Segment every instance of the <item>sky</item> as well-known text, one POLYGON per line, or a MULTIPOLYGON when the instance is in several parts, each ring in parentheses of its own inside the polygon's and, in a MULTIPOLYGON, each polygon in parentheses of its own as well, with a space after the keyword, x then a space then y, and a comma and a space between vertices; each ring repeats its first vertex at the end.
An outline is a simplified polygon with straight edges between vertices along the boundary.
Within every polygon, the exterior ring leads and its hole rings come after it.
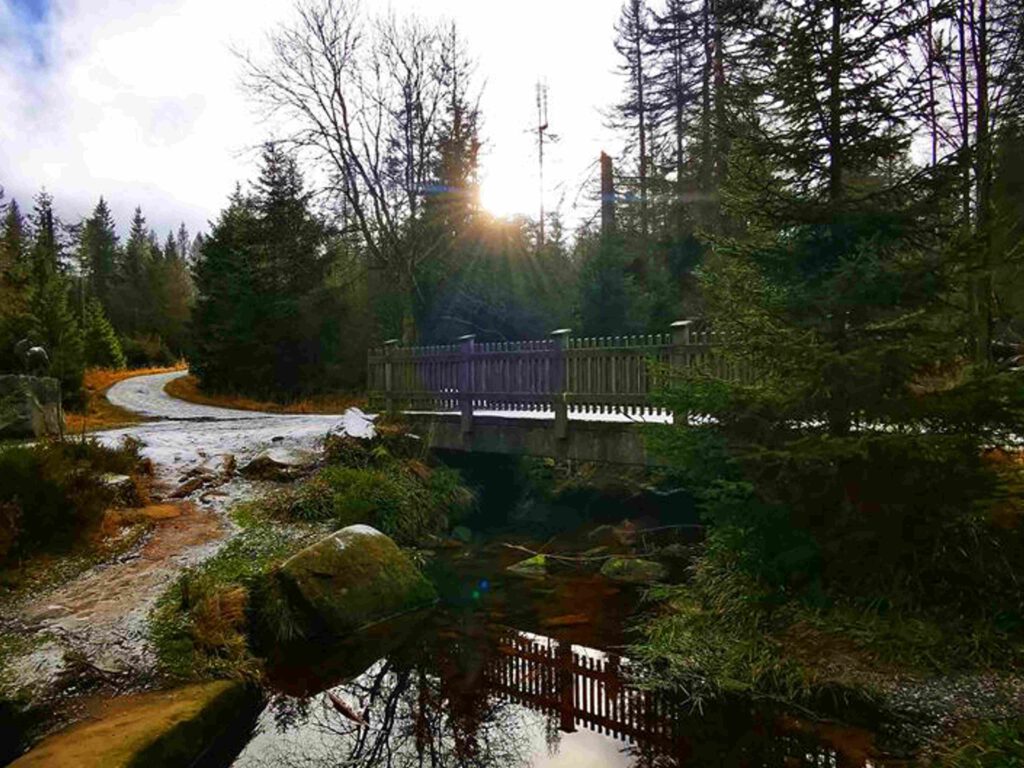
MULTIPOLYGON (((45 185, 63 219, 73 223, 89 213, 101 194, 108 200, 123 236, 136 204, 161 236, 183 221, 192 232, 207 230, 237 182, 245 183, 256 175, 256 146, 270 136, 239 85, 240 65, 233 51, 264 52, 268 32, 292 16, 294 0, 0 0, 0 185, 28 211, 33 196, 45 185)), ((362 0, 365 11, 418 14, 422 19, 456 19, 476 60, 483 115, 482 203, 496 214, 537 213, 538 186, 535 138, 529 131, 536 124, 535 83, 542 78, 549 86, 549 124, 559 140, 546 148, 545 167, 547 208, 559 207, 570 224, 592 214, 592 204, 578 190, 594 174, 601 149, 614 154, 619 143, 604 124, 603 112, 620 92, 612 38, 621 0, 362 0)))

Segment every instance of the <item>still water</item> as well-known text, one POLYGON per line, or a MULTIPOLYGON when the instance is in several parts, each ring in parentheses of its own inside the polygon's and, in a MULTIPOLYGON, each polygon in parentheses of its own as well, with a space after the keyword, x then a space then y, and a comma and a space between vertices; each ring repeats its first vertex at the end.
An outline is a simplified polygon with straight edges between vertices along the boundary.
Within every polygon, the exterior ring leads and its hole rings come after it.
POLYGON ((801 721, 740 701, 695 713, 686 703, 633 687, 629 660, 622 656, 630 624, 645 608, 636 589, 572 568, 537 581, 509 575, 504 568, 525 555, 497 543, 438 555, 429 570, 442 595, 441 606, 373 628, 354 642, 292 649, 269 670, 273 692, 235 766, 242 768, 278 766, 482 766, 553 768, 584 766, 602 768, 691 765, 864 766, 890 764, 876 754, 869 732, 801 721))

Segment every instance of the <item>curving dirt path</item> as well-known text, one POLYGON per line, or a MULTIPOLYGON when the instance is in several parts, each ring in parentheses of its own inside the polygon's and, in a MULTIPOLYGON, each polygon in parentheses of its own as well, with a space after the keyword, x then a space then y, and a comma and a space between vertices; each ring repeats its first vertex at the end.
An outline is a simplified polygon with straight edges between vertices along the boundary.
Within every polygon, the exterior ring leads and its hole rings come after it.
POLYGON ((45 687, 58 675, 67 651, 80 652, 102 671, 144 674, 152 670, 153 659, 145 637, 145 618, 159 596, 182 570, 213 555, 234 532, 226 513, 232 502, 259 492, 259 485, 232 471, 269 447, 314 450, 329 431, 357 430, 367 422, 355 413, 343 416, 267 414, 197 405, 171 398, 163 391, 166 383, 183 372, 136 377, 115 384, 106 394, 111 403, 154 419, 128 428, 97 433, 95 438, 112 446, 129 437, 141 442, 143 454, 155 464, 154 502, 164 502, 157 511, 154 529, 142 547, 120 559, 100 565, 24 605, 5 630, 54 636, 14 665, 18 678, 32 688, 45 687))

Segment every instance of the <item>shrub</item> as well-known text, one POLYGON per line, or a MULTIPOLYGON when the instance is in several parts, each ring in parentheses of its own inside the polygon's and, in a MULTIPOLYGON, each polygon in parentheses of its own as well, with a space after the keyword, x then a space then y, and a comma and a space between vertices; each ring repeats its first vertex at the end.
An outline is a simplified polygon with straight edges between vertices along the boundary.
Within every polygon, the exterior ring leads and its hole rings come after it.
POLYGON ((368 440, 339 435, 329 437, 325 445, 326 466, 302 484, 269 497, 263 502, 268 512, 279 518, 306 521, 332 521, 337 527, 366 522, 404 544, 418 544, 426 537, 446 531, 451 523, 465 515, 475 503, 474 495, 463 485, 459 472, 444 466, 430 467, 416 457, 424 452, 421 443, 402 424, 380 424, 376 439, 368 440))
POLYGON ((123 354, 129 368, 142 368, 154 366, 172 366, 177 360, 175 354, 170 350, 162 337, 155 335, 138 335, 125 338, 122 342, 123 354))
POLYGON ((331 521, 337 528, 359 523, 371 524, 403 544, 420 543, 425 537, 443 532, 472 507, 475 498, 461 483, 458 472, 445 467, 430 469, 417 462, 395 462, 380 468, 329 466, 295 487, 268 496, 262 503, 268 513, 281 519, 301 521, 331 521))
POLYGON ((23 555, 35 550, 66 547, 86 533, 96 529, 104 512, 113 499, 113 493, 100 481, 103 473, 133 474, 139 461, 137 444, 127 443, 120 448, 108 448, 91 441, 72 441, 9 448, 0 452, 0 508, 6 508, 8 514, 0 514, 0 539, 9 538, 8 556, 23 555))

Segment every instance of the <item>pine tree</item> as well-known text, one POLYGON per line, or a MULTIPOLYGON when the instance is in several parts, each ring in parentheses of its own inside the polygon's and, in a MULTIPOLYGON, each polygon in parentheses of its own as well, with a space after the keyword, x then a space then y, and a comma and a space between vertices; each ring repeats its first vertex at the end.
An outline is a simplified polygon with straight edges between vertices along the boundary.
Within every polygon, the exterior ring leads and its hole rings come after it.
POLYGON ((106 368, 123 369, 127 363, 115 330, 107 318, 102 305, 97 297, 91 297, 86 303, 83 324, 84 357, 87 365, 106 368))
POLYGON ((79 244, 79 258, 83 275, 91 294, 97 298, 103 307, 109 310, 111 306, 116 282, 119 257, 119 245, 114 221, 106 201, 101 197, 92 214, 84 223, 79 244))

